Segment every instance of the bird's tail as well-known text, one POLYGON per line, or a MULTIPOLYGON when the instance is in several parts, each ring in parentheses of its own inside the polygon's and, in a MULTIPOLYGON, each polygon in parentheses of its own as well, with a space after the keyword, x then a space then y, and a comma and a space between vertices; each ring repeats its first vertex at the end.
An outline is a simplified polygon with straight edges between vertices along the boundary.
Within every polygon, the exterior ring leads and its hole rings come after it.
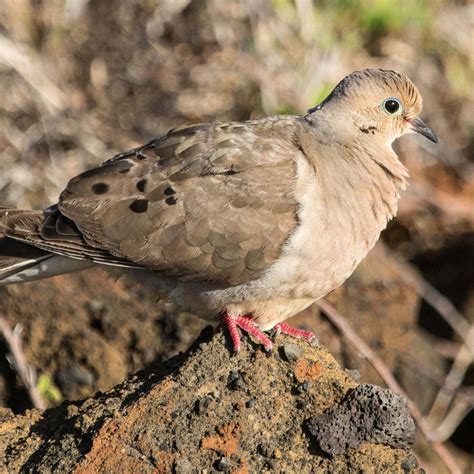
POLYGON ((0 286, 15 283, 23 282, 50 277, 56 275, 85 269, 93 265, 90 261, 84 261, 54 254, 9 236, 11 228, 20 229, 22 233, 36 233, 44 218, 44 213, 40 211, 25 211, 0 207, 0 286))

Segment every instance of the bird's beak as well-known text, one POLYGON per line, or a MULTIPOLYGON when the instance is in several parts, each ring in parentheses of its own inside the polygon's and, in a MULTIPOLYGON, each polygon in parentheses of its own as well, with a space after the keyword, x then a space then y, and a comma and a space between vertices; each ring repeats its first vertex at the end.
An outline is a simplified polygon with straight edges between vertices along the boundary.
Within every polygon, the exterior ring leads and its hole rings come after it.
POLYGON ((435 143, 438 143, 438 139, 436 135, 420 118, 415 118, 417 119, 410 120, 411 127, 413 131, 418 133, 422 135, 431 141, 435 143))

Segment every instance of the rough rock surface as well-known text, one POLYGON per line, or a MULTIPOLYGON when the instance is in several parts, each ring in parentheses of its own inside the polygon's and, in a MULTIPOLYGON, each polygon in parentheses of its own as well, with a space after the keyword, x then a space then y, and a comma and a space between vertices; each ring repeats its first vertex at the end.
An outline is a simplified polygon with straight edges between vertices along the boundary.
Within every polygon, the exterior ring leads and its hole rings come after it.
POLYGON ((330 454, 342 454, 350 448, 358 447, 364 442, 369 442, 385 444, 394 447, 405 447, 415 443, 415 424, 409 410, 407 399, 386 389, 370 384, 361 384, 353 390, 349 390, 341 403, 329 409, 322 415, 312 417, 308 423, 309 430, 316 438, 322 450, 330 454))
POLYGON ((213 336, 210 327, 187 353, 179 355, 164 363, 155 364, 107 392, 82 401, 70 402, 44 412, 33 410, 17 416, 7 409, 0 412, 0 471, 15 472, 20 470, 40 472, 205 472, 331 472, 417 472, 417 460, 409 450, 365 443, 360 448, 347 450, 344 454, 328 457, 319 447, 307 430, 305 421, 339 405, 357 385, 325 349, 297 343, 304 350, 292 361, 285 356, 285 345, 295 341, 279 335, 272 354, 267 355, 247 338, 238 356, 232 356, 220 330, 213 336))

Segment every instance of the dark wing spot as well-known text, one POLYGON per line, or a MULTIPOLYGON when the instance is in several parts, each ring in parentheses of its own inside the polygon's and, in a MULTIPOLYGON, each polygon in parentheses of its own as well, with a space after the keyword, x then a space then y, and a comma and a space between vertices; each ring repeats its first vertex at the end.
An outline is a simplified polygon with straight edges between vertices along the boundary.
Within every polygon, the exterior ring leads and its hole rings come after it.
POLYGON ((143 180, 138 181, 136 185, 137 190, 141 192, 144 192, 147 181, 146 179, 141 179, 143 180))
POLYGON ((168 187, 164 190, 164 194, 167 196, 171 196, 177 192, 173 189, 174 188, 168 187))
POLYGON ((96 183, 91 186, 92 191, 96 194, 102 194, 106 193, 109 189, 109 185, 105 184, 107 183, 100 182, 98 183, 96 183))
POLYGON ((177 203, 177 199, 174 197, 172 196, 165 199, 166 204, 171 205, 175 205, 177 203))
POLYGON ((125 174, 129 172, 131 168, 128 168, 124 169, 118 172, 121 174, 125 174))
POLYGON ((138 199, 131 203, 129 207, 133 212, 138 213, 145 213, 148 207, 148 200, 144 199, 138 199))

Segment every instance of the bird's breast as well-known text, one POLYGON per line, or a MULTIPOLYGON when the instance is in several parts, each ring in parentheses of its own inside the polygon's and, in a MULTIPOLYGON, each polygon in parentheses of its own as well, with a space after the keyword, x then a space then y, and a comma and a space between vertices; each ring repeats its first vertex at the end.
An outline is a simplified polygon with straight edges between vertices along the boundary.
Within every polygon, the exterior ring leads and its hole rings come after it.
POLYGON ((370 187, 371 181, 368 176, 365 183, 360 177, 345 176, 342 172, 331 174, 331 168, 317 176, 307 161, 299 163, 301 179, 297 185, 297 196, 300 204, 298 226, 286 244, 283 255, 274 265, 267 277, 278 288, 292 298, 320 298, 342 284, 374 245, 385 227, 395 204, 396 196, 392 188, 387 191, 391 196, 390 206, 386 205, 388 197, 379 195, 377 190, 370 187))

